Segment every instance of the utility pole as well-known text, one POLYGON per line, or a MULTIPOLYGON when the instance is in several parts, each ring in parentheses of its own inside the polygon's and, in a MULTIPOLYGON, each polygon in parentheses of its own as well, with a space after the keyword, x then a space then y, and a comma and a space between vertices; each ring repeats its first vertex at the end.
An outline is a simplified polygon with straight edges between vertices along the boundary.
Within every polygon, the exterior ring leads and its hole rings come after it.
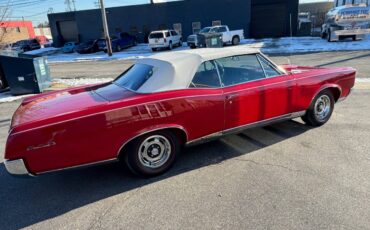
POLYGON ((71 12, 72 11, 71 4, 70 0, 65 0, 66 10, 67 11, 71 12))
POLYGON ((74 11, 76 11, 76 3, 75 5, 76 1, 77 0, 72 0, 74 11))
POLYGON ((109 34, 107 19, 106 11, 105 8, 104 4, 104 0, 99 0, 100 2, 101 11, 102 15, 102 19, 104 31, 106 41, 107 49, 108 56, 112 56, 112 49, 111 40, 109 34))

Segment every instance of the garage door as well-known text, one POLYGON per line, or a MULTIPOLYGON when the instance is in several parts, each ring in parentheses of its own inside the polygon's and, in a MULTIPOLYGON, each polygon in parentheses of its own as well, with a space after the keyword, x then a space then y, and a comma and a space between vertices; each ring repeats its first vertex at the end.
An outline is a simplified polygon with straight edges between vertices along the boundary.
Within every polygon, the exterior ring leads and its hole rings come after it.
POLYGON ((64 41, 64 42, 77 41, 78 41, 78 31, 76 21, 62 21, 58 22, 59 33, 62 37, 64 41))
POLYGON ((280 37, 288 35, 287 24, 290 24, 286 21, 287 19, 287 8, 285 4, 270 4, 268 5, 256 5, 252 6, 251 25, 251 37, 257 38, 270 37, 280 37))

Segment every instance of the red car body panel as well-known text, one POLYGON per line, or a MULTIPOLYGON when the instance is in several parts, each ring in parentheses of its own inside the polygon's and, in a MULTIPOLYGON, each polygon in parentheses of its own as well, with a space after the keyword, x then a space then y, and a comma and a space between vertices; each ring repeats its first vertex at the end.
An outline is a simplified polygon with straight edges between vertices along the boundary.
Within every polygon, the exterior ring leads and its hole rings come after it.
POLYGON ((190 142, 220 132, 253 123, 266 120, 288 114, 307 110, 313 99, 320 91, 326 88, 330 88, 337 99, 347 97, 354 85, 356 71, 351 68, 333 68, 327 69, 303 67, 287 65, 283 66, 289 74, 219 89, 188 89, 149 94, 139 94, 115 87, 112 83, 83 87, 45 94, 25 99, 14 115, 6 146, 5 159, 10 160, 23 159, 30 173, 37 174, 49 171, 98 162, 117 158, 123 145, 134 138, 144 133, 156 130, 170 128, 175 129, 183 134, 184 142, 190 142))

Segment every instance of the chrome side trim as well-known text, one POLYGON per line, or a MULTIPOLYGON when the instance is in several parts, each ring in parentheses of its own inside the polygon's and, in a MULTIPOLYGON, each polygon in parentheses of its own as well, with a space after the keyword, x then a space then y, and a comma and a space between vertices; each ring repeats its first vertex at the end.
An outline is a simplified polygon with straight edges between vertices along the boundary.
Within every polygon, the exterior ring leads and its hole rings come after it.
POLYGON ((5 160, 4 163, 6 169, 9 174, 17 176, 25 176, 30 175, 28 176, 33 176, 27 169, 24 163, 23 159, 18 159, 16 160, 5 160))
POLYGON ((49 173, 62 171, 72 169, 84 167, 94 166, 104 164, 115 162, 119 161, 118 160, 117 158, 114 158, 106 160, 90 163, 79 165, 68 167, 52 170, 46 171, 39 173, 35 174, 38 175, 49 173))
POLYGON ((217 132, 197 139, 187 142, 186 145, 187 147, 192 146, 203 143, 223 137, 223 136, 235 134, 239 133, 247 129, 266 126, 275 123, 300 117, 304 116, 306 113, 306 111, 299 111, 301 112, 297 112, 284 115, 260 121, 248 124, 225 130, 221 132, 217 132))

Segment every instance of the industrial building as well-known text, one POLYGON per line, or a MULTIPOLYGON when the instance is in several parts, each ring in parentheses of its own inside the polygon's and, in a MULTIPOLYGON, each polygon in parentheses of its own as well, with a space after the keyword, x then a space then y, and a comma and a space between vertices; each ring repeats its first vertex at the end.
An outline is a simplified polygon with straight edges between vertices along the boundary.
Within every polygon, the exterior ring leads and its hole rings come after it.
POLYGON ((13 43, 17 41, 32 38, 36 37, 35 36, 35 34, 33 26, 31 21, 0 21, 0 43, 3 44, 13 43))
MULTIPOLYGON (((107 8, 107 17, 110 34, 122 32, 128 32, 138 37, 139 42, 146 42, 148 34, 153 30, 164 29, 175 29, 185 37, 198 31, 203 27, 222 24, 228 25, 232 29, 244 29, 246 37, 260 38, 267 37, 278 37, 294 35, 297 33, 298 9, 298 0, 187 0, 179 1, 107 8)), ((101 13, 99 9, 49 14, 48 17, 54 42, 58 47, 69 41, 74 41, 83 42, 89 40, 103 37, 103 29, 101 17, 101 13)))

